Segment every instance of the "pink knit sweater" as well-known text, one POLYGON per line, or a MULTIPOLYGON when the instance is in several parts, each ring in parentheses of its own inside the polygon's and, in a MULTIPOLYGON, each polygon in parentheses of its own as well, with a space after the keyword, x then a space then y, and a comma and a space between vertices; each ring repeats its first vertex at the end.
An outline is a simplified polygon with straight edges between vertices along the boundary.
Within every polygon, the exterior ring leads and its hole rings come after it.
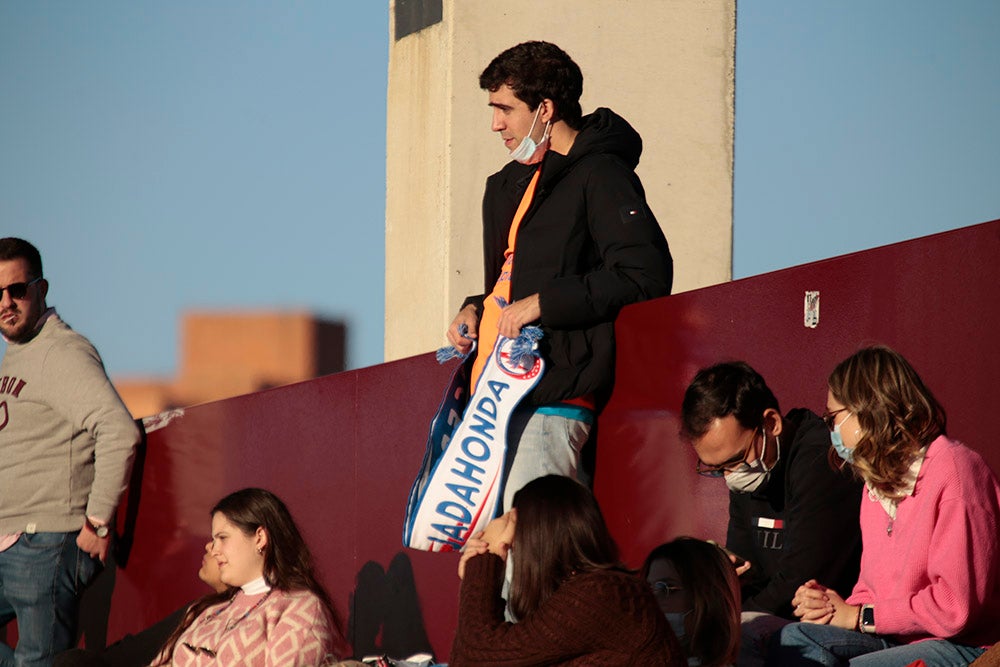
POLYGON ((860 515, 863 544, 860 578, 847 602, 874 604, 877 633, 893 636, 906 643, 928 638, 950 639, 967 645, 984 646, 1000 641, 1000 537, 997 530, 1000 519, 1000 485, 981 455, 963 445, 941 436, 931 443, 917 478, 914 493, 899 502, 891 533, 887 529, 890 518, 879 502, 863 491, 860 515))
POLYGON ((287 592, 273 589, 268 598, 255 608, 266 594, 247 595, 240 590, 231 603, 227 602, 207 608, 178 639, 170 665, 178 667, 237 665, 252 667, 292 667, 320 665, 326 656, 340 646, 339 635, 331 623, 319 598, 309 591, 287 592), (216 653, 213 657, 201 648, 216 653))

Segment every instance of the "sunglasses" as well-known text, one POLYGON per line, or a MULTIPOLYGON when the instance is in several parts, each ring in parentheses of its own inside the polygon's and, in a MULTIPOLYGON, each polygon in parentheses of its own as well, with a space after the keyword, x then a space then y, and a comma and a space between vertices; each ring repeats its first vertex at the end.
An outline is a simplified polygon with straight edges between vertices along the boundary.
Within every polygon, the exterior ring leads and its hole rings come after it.
POLYGON ((40 277, 28 282, 13 283, 5 287, 0 287, 0 299, 2 299, 4 290, 6 291, 12 299, 23 300, 27 295, 27 288, 43 279, 40 277))
POLYGON ((203 654, 211 658, 216 658, 216 652, 208 648, 200 646, 195 646, 187 642, 182 642, 183 646, 188 649, 196 655, 203 654))

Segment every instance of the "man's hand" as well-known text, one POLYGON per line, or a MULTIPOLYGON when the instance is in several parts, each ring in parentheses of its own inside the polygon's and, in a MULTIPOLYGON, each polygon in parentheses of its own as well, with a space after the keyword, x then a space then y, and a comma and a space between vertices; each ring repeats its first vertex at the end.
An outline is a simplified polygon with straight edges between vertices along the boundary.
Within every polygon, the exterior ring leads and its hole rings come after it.
POLYGON ((467 354, 472 344, 472 339, 476 339, 479 319, 474 305, 470 304, 461 309, 452 322, 447 331, 447 338, 450 344, 463 354, 467 354), (464 324, 467 328, 467 336, 462 336, 459 332, 460 326, 464 324))
POLYGON ((77 546, 92 557, 98 558, 103 563, 105 562, 110 542, 110 536, 103 538, 99 538, 85 517, 83 527, 76 539, 77 546))
POLYGON ((523 326, 538 321, 541 317, 541 313, 539 295, 536 293, 510 304, 502 310, 498 323, 498 330, 501 335, 507 338, 516 338, 520 333, 523 326))

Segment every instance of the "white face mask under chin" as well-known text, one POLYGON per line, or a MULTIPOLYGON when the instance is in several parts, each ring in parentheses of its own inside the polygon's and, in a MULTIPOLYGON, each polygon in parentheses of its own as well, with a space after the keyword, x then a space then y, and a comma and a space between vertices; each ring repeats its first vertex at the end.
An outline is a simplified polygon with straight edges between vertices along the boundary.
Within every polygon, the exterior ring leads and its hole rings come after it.
POLYGON ((744 463, 740 470, 726 473, 724 479, 729 489, 738 493, 751 493, 759 489, 769 478, 774 466, 780 459, 780 439, 775 435, 776 459, 770 467, 764 463, 767 449, 767 438, 765 434, 761 453, 753 463, 744 463))
POLYGON ((523 164, 531 164, 539 161, 540 155, 535 155, 547 150, 551 123, 546 123, 542 138, 537 144, 532 138, 532 134, 539 117, 541 109, 541 105, 539 105, 528 133, 516 148, 509 153, 511 158, 523 164))

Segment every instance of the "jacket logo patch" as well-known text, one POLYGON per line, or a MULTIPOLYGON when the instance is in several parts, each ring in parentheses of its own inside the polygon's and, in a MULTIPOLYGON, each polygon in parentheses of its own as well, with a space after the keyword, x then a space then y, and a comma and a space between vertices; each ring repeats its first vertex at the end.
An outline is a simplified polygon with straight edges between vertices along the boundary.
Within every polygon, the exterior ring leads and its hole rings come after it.
POLYGON ((641 204, 631 204, 620 207, 619 212, 621 220, 624 224, 629 224, 639 222, 643 222, 647 220, 646 208, 641 204))

